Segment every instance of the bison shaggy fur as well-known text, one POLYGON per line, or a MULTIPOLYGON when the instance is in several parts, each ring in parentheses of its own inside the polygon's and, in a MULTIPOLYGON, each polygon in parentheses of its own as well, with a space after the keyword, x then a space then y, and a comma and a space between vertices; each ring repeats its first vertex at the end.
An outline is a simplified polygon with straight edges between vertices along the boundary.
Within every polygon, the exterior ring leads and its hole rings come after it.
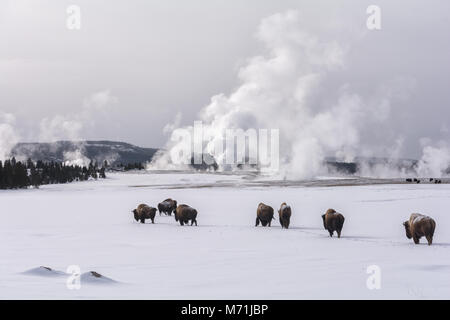
POLYGON ((323 223, 325 229, 329 231, 330 237, 332 237, 335 230, 337 233, 339 239, 341 235, 341 230, 342 230, 345 219, 343 215, 337 212, 333 209, 328 209, 324 215, 322 215, 323 223))
POLYGON ((170 198, 169 198, 158 204, 158 206, 159 214, 163 213, 170 216, 173 213, 175 213, 177 206, 177 201, 170 198))
POLYGON ((196 221, 197 214, 197 210, 185 204, 182 204, 177 206, 175 213, 175 220, 180 223, 180 225, 188 224, 189 221, 191 221, 191 226, 195 223, 196 227, 197 225, 197 219, 196 221))
POLYGON ((435 221, 431 217, 427 216, 417 213, 412 213, 409 220, 404 222, 403 224, 405 228, 406 233, 406 237, 409 239, 413 238, 414 243, 418 244, 421 237, 425 236, 429 245, 432 245, 433 237, 436 225, 435 221))
POLYGON ((149 206, 145 204, 140 204, 137 208, 132 211, 134 214, 134 220, 139 221, 144 224, 146 219, 151 219, 152 223, 154 223, 154 219, 156 214, 157 209, 149 206))
POLYGON ((279 216, 279 220, 282 227, 287 229, 289 228, 291 213, 291 207, 286 204, 287 203, 282 203, 280 209, 278 210, 279 216))
POLYGON ((257 213, 256 222, 255 226, 258 226, 260 222, 264 227, 267 226, 271 227, 271 222, 274 217, 274 212, 273 208, 262 203, 260 203, 257 208, 257 213))

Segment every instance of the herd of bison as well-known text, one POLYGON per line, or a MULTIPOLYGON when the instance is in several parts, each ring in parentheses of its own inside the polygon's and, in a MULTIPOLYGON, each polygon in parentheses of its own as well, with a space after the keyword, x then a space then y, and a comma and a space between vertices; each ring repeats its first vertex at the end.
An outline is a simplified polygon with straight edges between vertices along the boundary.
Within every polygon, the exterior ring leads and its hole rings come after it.
MULTIPOLYGON (((133 210, 135 220, 144 224, 146 219, 150 219, 153 224, 158 209, 160 215, 163 213, 170 216, 174 214, 176 221, 182 225, 190 223, 191 227, 194 223, 197 227, 197 210, 185 204, 177 205, 177 201, 169 198, 158 204, 158 208, 151 207, 145 204, 140 204, 137 208, 133 210)), ((408 220, 403 223, 406 233, 408 239, 413 238, 414 243, 419 244, 420 237, 425 237, 430 246, 432 242, 436 224, 431 217, 417 213, 413 213, 408 220)), ((340 238, 345 219, 343 215, 337 212, 333 209, 329 209, 322 216, 324 229, 328 231, 331 238, 336 231, 338 238, 340 238)), ((267 205, 260 203, 257 208, 256 215, 256 227, 260 224, 265 227, 271 225, 272 220, 275 220, 274 215, 274 209, 267 205)), ((292 212, 290 206, 283 202, 278 211, 280 225, 284 228, 288 229, 292 212)))

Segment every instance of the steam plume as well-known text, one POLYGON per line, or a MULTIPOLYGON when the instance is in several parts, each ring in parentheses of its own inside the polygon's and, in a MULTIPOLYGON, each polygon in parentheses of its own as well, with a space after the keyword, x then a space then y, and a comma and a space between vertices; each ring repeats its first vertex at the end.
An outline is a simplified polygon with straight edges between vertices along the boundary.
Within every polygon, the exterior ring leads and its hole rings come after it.
POLYGON ((4 113, 0 112, 0 160, 4 160, 9 157, 10 153, 12 149, 19 140, 19 135, 15 129, 15 125, 16 121, 15 116, 9 113, 4 113))

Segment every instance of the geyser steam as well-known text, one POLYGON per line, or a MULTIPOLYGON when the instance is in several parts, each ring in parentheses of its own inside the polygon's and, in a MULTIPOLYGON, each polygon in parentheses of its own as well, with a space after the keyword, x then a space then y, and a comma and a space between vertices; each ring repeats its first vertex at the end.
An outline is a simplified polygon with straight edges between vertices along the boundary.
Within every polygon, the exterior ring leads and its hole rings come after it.
POLYGON ((0 110, 0 161, 2 161, 9 157, 10 153, 12 149, 19 140, 19 136, 15 129, 15 123, 16 121, 15 116, 9 113, 2 113, 0 110))
MULTIPOLYGON (((270 16, 262 20, 257 32, 257 38, 264 46, 264 53, 249 59, 247 64, 238 71, 239 86, 228 95, 222 93, 212 97, 210 104, 203 108, 199 114, 205 133, 204 152, 212 154, 217 159, 224 159, 224 154, 213 154, 214 145, 221 142, 225 131, 229 129, 274 128, 279 129, 280 139, 280 175, 296 178, 310 178, 326 172, 323 163, 325 157, 332 156, 347 161, 352 161, 357 154, 376 149, 362 142, 361 135, 362 130, 373 127, 389 118, 392 100, 401 95, 395 92, 397 84, 402 89, 406 84, 388 80, 388 84, 374 90, 375 97, 368 99, 350 90, 350 86, 345 82, 331 89, 324 85, 330 72, 336 74, 345 67, 345 58, 348 46, 334 41, 325 41, 307 32, 301 22, 300 15, 295 10, 270 16)), ((438 177, 448 165, 448 150, 439 149, 442 154, 425 146, 425 154, 419 166, 419 173, 428 173, 438 177), (430 160, 431 153, 443 160, 430 160), (440 169, 428 169, 429 164, 440 169)), ((176 137, 179 129, 174 129, 164 152, 153 161, 149 168, 173 168, 170 163, 170 150, 180 147, 176 137)), ((403 137, 396 137, 394 146, 386 145, 383 151, 390 152, 403 137)), ((400 175, 389 170, 389 175, 400 175)), ((191 126, 182 129, 192 130, 191 126)))

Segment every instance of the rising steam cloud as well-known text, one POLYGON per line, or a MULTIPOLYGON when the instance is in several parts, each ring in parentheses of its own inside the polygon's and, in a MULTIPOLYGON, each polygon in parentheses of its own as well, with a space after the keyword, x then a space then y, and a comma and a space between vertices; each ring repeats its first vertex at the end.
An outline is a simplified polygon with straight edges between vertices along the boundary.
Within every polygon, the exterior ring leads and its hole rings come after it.
MULTIPOLYGON (((348 56, 352 49, 352 43, 359 40, 359 36, 347 35, 338 41, 310 30, 297 11, 288 11, 270 16, 262 20, 257 30, 256 38, 262 45, 262 54, 251 57, 239 70, 237 76, 237 87, 228 94, 221 93, 212 97, 210 103, 199 112, 198 119, 202 121, 205 141, 204 152, 213 154, 221 169, 226 169, 221 164, 226 149, 220 154, 213 153, 214 146, 223 141, 224 132, 229 129, 279 129, 280 176, 292 178, 311 178, 328 172, 323 164, 326 157, 334 157, 342 161, 352 161, 359 155, 371 157, 383 154, 390 158, 399 158, 402 154, 402 147, 407 137, 394 132, 388 135, 386 125, 391 116, 393 106, 400 100, 407 100, 409 93, 414 86, 414 80, 397 76, 386 80, 378 86, 370 94, 358 92, 352 84, 347 82, 345 72, 351 65, 348 56), (376 135, 378 140, 366 140, 367 135, 376 135)), ((40 122, 39 141, 46 142, 61 140, 79 141, 84 139, 86 130, 94 125, 95 116, 119 101, 107 89, 93 94, 85 99, 80 109, 72 113, 45 118, 40 122)), ((415 167, 414 175, 438 177, 447 174, 450 161, 450 147, 447 142, 421 139, 422 155, 415 167)), ((193 130, 192 126, 180 127, 182 115, 177 113, 174 123, 168 124, 163 130, 170 136, 166 145, 151 164, 150 168, 162 169, 181 168, 171 162, 170 153, 184 143, 176 139, 180 130, 193 130)), ((12 148, 19 140, 20 135, 15 128, 16 119, 13 115, 0 112, 0 159, 8 158, 12 148)), ((406 176, 412 173, 388 164, 360 167, 360 175, 384 177, 406 176)), ((68 163, 87 164, 88 160, 84 155, 84 147, 81 141, 77 149, 66 154, 65 159, 68 163)))
POLYGON ((16 121, 15 116, 9 113, 4 113, 0 112, 0 160, 2 161, 9 157, 9 155, 12 149, 19 140, 19 136, 15 129, 15 123, 16 121))
POLYGON ((40 134, 39 141, 52 142, 62 140, 66 140, 73 141, 76 145, 76 150, 64 152, 64 162, 70 165, 80 165, 85 166, 89 164, 90 160, 85 155, 83 136, 83 131, 89 127, 95 125, 95 115, 105 111, 110 105, 118 103, 118 98, 112 95, 109 90, 104 90, 95 93, 84 99, 80 111, 69 115, 57 115, 53 117, 42 119, 40 123, 40 134))
MULTIPOLYGON (((381 86, 375 90, 374 95, 368 98, 352 91, 350 86, 344 82, 332 89, 334 93, 330 95, 329 86, 324 86, 330 73, 337 74, 346 67, 346 53, 350 49, 348 44, 322 40, 306 30, 298 11, 290 11, 276 14, 262 20, 257 32, 257 38, 264 46, 263 54, 250 58, 247 64, 238 71, 239 86, 228 95, 222 93, 212 97, 210 104, 203 108, 199 115, 205 133, 205 152, 212 153, 212 146, 222 139, 226 129, 273 128, 279 129, 280 141, 281 174, 293 178, 310 178, 327 172, 322 163, 325 157, 333 156, 344 161, 352 161, 357 154, 367 154, 369 150, 381 151, 379 147, 367 145, 362 141, 362 130, 374 129, 389 117, 392 101, 407 96, 405 88, 413 86, 409 80, 397 79, 387 81, 388 85, 381 86), (328 98, 334 96, 333 100, 328 98)), ((418 174, 440 176, 449 165, 449 149, 424 146, 424 153, 419 165, 418 174)), ((178 129, 174 129, 165 149, 153 162, 149 168, 172 168, 170 161, 170 151, 180 147, 176 138, 178 129)), ((404 138, 397 136, 392 145, 388 142, 382 149, 390 156, 396 156, 404 138)), ((400 176, 407 173, 388 169, 371 172, 366 168, 365 173, 369 175, 379 175, 400 176)), ((224 154, 213 154, 216 159, 222 159, 224 154)), ((182 129, 192 130, 191 126, 182 129)), ((165 128, 173 128, 173 124, 165 128)))
MULTIPOLYGON (((84 138, 84 132, 89 128, 95 125, 95 120, 99 114, 106 111, 112 105, 118 103, 118 98, 112 95, 109 90, 104 90, 92 94, 84 99, 80 109, 71 114, 61 115, 56 115, 52 117, 47 117, 42 119, 39 124, 39 142, 53 142, 63 140, 72 141, 75 145, 75 150, 67 151, 64 155, 64 160, 67 164, 82 165, 88 165, 90 161, 85 155, 84 138)), ((13 114, 0 112, 0 161, 10 157, 12 149, 20 140, 20 135, 16 128, 16 118, 13 114)), ((117 155, 106 155, 111 162, 117 155)))

